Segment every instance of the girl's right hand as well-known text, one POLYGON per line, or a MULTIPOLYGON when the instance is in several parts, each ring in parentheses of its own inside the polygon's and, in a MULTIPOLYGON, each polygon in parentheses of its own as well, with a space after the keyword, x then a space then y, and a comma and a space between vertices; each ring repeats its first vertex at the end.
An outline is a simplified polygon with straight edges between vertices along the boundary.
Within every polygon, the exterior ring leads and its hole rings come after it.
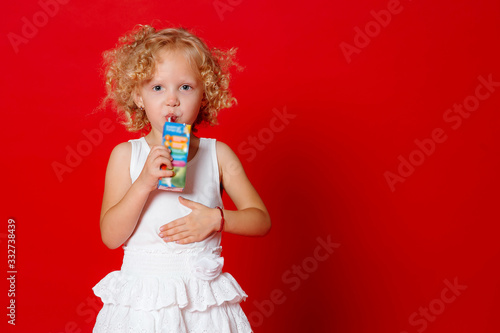
POLYGON ((172 164, 173 158, 171 157, 169 149, 163 146, 158 145, 152 147, 150 152, 148 156, 143 169, 137 180, 141 185, 148 189, 150 192, 156 189, 158 184, 159 179, 166 177, 174 177, 173 165, 172 164), (162 165, 167 167, 162 169, 162 165))

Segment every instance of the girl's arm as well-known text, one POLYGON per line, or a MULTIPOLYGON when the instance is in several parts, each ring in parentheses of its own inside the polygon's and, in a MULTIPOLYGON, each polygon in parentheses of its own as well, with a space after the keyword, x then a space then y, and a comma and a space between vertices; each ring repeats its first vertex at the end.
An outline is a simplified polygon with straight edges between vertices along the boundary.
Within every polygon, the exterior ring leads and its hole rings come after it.
POLYGON ((239 159, 229 146, 221 142, 217 142, 217 154, 223 187, 235 205, 237 209, 236 211, 224 210, 224 216, 225 220, 224 231, 235 234, 250 236, 262 236, 267 234, 271 227, 271 222, 269 214, 264 204, 259 195, 247 177, 242 165, 239 159))
POLYGON ((112 152, 108 164, 105 181, 105 186, 102 205, 100 221, 101 236, 104 244, 111 249, 117 248, 125 242, 133 233, 150 192, 155 189, 159 178, 164 177, 171 177, 174 172, 166 170, 160 170, 160 165, 165 164, 172 169, 170 155, 167 149, 161 146, 156 146, 152 148, 141 173, 137 180, 132 184, 130 174, 131 143, 127 143, 118 144, 112 152))

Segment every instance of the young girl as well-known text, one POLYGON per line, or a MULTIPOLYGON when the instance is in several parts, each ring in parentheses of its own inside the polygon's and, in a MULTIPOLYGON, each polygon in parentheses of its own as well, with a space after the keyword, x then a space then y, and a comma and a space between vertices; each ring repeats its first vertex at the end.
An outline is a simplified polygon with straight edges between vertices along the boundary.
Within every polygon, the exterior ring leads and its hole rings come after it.
POLYGON ((221 271, 224 260, 221 256, 221 232, 250 236, 263 236, 269 231, 271 224, 269 215, 260 197, 248 179, 237 156, 226 144, 215 140, 191 136, 187 167, 185 188, 182 193, 157 189, 158 179, 174 175, 170 150, 162 145, 162 130, 166 120, 196 126, 205 123, 214 124, 220 109, 230 107, 234 101, 228 89, 229 77, 228 67, 232 65, 233 51, 225 52, 210 49, 196 36, 183 29, 166 29, 157 31, 149 26, 141 26, 121 39, 116 48, 105 53, 107 100, 113 100, 129 131, 149 131, 146 136, 117 145, 111 153, 107 169, 100 222, 102 241, 112 250, 124 244, 124 256, 121 270, 112 272, 102 279, 92 290, 105 303, 97 318, 93 332, 251 332, 251 327, 239 304, 248 297, 233 277, 221 271), (224 189, 238 209, 234 211, 222 209, 222 193, 224 189))

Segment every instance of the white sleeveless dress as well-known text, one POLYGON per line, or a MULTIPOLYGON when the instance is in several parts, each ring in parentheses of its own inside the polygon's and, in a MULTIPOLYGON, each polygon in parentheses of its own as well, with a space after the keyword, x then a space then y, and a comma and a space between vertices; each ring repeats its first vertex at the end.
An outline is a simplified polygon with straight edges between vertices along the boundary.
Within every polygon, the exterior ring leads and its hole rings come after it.
MULTIPOLYGON (((180 204, 178 200, 179 195, 212 208, 222 205, 216 149, 216 140, 201 138, 198 152, 187 165, 186 184, 184 191, 180 193, 157 190, 151 192, 134 232, 124 245, 124 256, 121 270, 112 272, 103 278, 93 289, 96 296, 100 297, 104 305, 97 317, 93 333, 127 332, 164 333, 202 332, 206 333, 245 332, 252 332, 249 322, 239 303, 248 297, 236 281, 230 274, 222 272, 224 258, 220 256, 221 250, 221 233, 215 233, 203 241, 185 245, 163 241, 159 236, 159 228, 167 223, 190 213, 190 209, 180 204)), ((150 150, 145 138, 130 140, 132 147, 130 170, 132 182, 136 180, 141 172, 150 150)))

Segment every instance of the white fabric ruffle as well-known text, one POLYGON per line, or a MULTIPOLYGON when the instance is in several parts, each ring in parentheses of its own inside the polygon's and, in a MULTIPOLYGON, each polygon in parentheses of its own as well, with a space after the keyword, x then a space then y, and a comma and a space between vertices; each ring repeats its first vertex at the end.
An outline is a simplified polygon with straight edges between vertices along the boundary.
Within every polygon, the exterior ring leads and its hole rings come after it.
POLYGON ((213 306, 219 306, 226 302, 233 303, 238 303, 247 298, 246 294, 232 276, 228 273, 223 273, 213 280, 208 281, 191 277, 164 278, 156 276, 140 276, 130 275, 121 271, 115 271, 110 273, 99 282, 93 289, 96 296, 100 297, 103 303, 127 306, 136 310, 152 311, 174 305, 189 312, 204 311, 213 306))
POLYGON ((204 312, 190 312, 184 311, 175 306, 172 306, 153 311, 148 311, 136 310, 132 308, 110 304, 105 304, 103 308, 98 314, 93 333, 208 333, 248 333, 252 332, 251 328, 246 317, 239 304, 229 303, 225 303, 218 307, 212 307, 204 312))
POLYGON ((104 305, 97 318, 93 333, 108 332, 140 332, 161 333, 165 332, 244 333, 252 332, 250 325, 239 303, 248 297, 230 273, 222 273, 224 259, 220 255, 222 247, 205 247, 157 251, 125 247, 123 263, 121 270, 112 272, 105 276, 93 289, 96 296, 100 297, 104 305))

